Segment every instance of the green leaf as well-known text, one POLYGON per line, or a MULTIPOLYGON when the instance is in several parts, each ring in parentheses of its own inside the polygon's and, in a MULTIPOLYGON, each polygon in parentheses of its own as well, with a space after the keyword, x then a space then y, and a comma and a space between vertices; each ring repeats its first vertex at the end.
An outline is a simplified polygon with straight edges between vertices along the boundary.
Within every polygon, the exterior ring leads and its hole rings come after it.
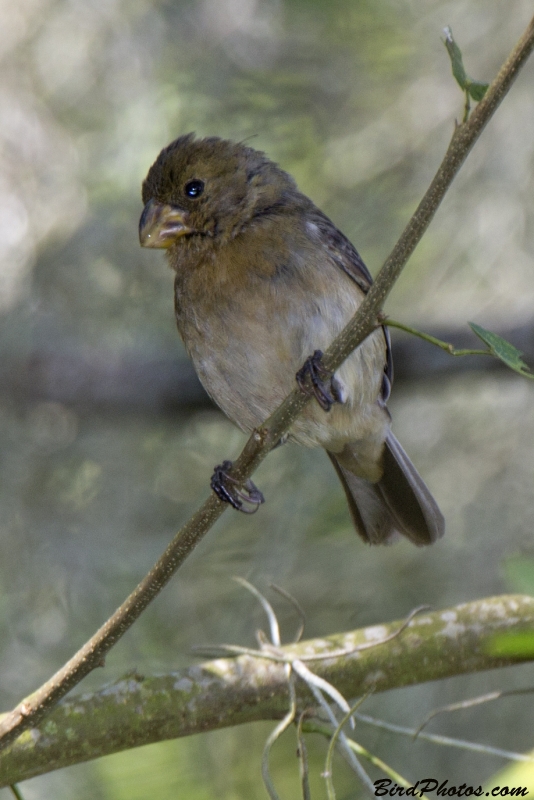
POLYGON ((468 77, 464 67, 462 54, 460 49, 453 38, 451 27, 445 27, 444 32, 445 36, 444 43, 448 52, 451 61, 452 71, 454 77, 463 91, 466 91, 472 99, 478 102, 483 98, 488 88, 489 84, 476 81, 468 77))
POLYGON ((510 343, 498 335, 474 323, 470 322, 469 324, 474 333, 488 346, 491 352, 511 369, 528 378, 534 379, 534 374, 532 374, 529 367, 521 358, 522 353, 510 343))
POLYGON ((482 100, 489 86, 489 83, 483 83, 476 81, 469 81, 467 86, 467 90, 472 99, 478 102, 482 100))
POLYGON ((466 91, 468 80, 467 75, 464 68, 462 54, 458 46, 453 38, 451 27, 446 27, 444 30, 445 38, 444 43, 448 52, 450 57, 453 75, 462 89, 466 91))
POLYGON ((507 657, 530 658, 534 657, 534 632, 530 631, 524 631, 522 632, 504 632, 494 636, 485 648, 488 653, 497 657, 507 657))

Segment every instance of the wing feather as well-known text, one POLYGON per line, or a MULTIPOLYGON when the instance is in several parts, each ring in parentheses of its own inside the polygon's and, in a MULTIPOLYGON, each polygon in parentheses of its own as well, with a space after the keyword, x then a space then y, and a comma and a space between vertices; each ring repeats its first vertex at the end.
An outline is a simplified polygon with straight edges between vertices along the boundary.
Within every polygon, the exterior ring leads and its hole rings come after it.
MULTIPOLYGON (((311 220, 318 228, 324 246, 333 262, 338 266, 361 288, 364 293, 368 292, 373 281, 369 271, 355 247, 346 236, 339 231, 330 219, 318 209, 314 209, 314 213, 311 220)), ((380 400, 384 405, 389 398, 393 381, 393 365, 390 334, 386 326, 382 326, 386 343, 386 360, 380 400)))

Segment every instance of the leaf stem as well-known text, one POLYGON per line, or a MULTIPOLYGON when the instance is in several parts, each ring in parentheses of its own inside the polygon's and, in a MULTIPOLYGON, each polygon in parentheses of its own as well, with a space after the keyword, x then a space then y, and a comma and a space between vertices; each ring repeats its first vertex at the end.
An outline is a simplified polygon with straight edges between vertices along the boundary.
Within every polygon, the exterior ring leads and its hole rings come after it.
POLYGON ((495 357, 493 352, 488 349, 456 349, 453 345, 405 324, 389 318, 384 318, 384 322, 389 327, 393 327, 399 329, 424 340, 438 347, 453 356, 480 355, 486 355, 495 357))

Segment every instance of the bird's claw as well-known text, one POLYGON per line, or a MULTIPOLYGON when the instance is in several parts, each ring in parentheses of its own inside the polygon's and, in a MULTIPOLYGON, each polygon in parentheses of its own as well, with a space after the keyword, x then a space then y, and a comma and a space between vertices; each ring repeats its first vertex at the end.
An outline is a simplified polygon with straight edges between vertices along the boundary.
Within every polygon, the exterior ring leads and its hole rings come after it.
POLYGON ((234 508, 244 513, 252 514, 256 512, 261 504, 264 503, 264 497, 262 493, 249 478, 246 480, 241 490, 237 487, 238 482, 228 473, 232 466, 232 461, 226 460, 215 468, 210 483, 211 488, 221 501, 229 503, 234 508), (250 504, 251 509, 245 504, 250 504))
POLYGON ((307 359, 303 366, 296 374, 296 380, 299 387, 304 394, 313 394, 323 410, 327 412, 331 410, 333 404, 337 402, 342 402, 342 396, 341 387, 332 372, 324 367, 321 362, 323 354, 321 350, 315 350, 312 356, 307 359))

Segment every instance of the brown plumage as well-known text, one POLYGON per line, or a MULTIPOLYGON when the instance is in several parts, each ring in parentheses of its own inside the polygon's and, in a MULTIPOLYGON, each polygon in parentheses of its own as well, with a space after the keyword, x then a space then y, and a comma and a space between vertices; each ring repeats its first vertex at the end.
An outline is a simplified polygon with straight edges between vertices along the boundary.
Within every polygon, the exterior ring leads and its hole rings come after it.
MULTIPOLYGON (((139 225, 142 246, 167 249, 170 264, 175 271, 175 305, 178 328, 203 385, 220 408, 242 429, 248 432, 269 416, 295 385, 295 373, 316 349, 325 350, 359 307, 372 279, 353 245, 309 199, 299 192, 293 179, 258 150, 216 138, 196 139, 191 133, 174 141, 159 154, 143 185, 144 211, 139 225)), ((303 445, 326 448, 343 485, 357 532, 369 543, 386 543, 402 533, 417 545, 430 544, 443 534, 444 524, 439 508, 390 429, 390 418, 386 407, 392 376, 390 345, 386 329, 376 329, 335 374, 337 402, 328 414, 315 402, 309 403, 290 431, 290 438, 303 445)))

